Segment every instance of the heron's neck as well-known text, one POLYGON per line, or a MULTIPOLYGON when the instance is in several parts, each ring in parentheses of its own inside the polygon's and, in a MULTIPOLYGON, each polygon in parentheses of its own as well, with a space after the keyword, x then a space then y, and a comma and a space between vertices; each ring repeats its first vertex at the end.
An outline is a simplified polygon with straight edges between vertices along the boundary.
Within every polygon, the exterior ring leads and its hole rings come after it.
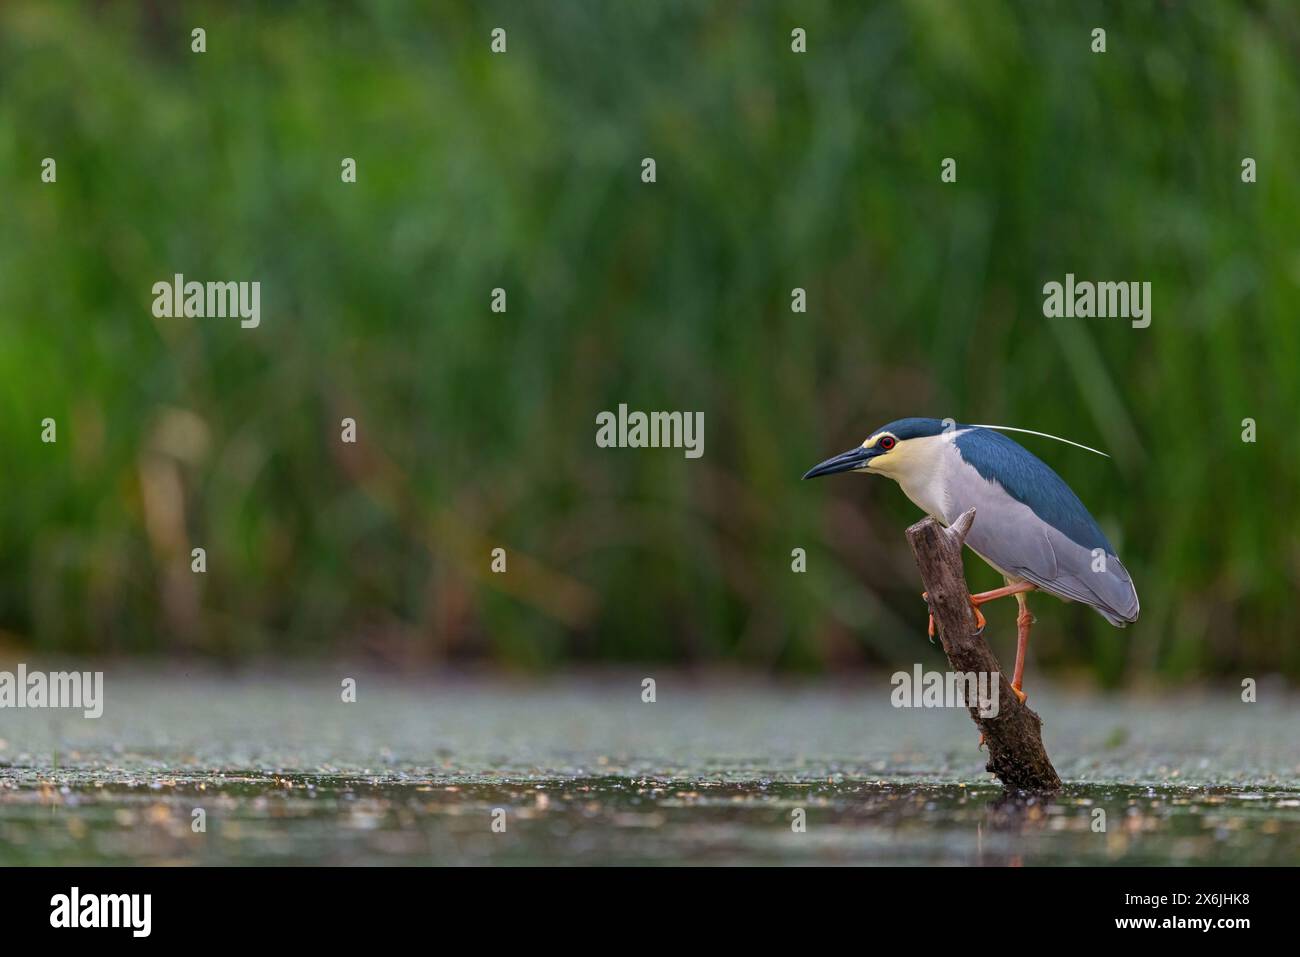
POLYGON ((953 506, 946 491, 949 457, 954 454, 951 435, 941 435, 912 439, 900 445, 896 451, 880 459, 880 472, 897 481, 904 494, 923 511, 946 525, 955 517, 949 514, 953 506))

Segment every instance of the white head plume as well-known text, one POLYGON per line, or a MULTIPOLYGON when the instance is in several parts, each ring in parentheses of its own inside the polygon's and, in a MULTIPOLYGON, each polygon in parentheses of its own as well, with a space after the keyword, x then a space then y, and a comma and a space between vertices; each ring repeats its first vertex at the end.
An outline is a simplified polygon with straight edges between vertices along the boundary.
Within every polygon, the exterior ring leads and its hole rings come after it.
POLYGON ((1109 454, 1074 441, 1046 433, 1013 427, 999 425, 971 424, 971 428, 982 428, 1031 434, 1056 440, 1094 453, 1109 458, 1109 454))

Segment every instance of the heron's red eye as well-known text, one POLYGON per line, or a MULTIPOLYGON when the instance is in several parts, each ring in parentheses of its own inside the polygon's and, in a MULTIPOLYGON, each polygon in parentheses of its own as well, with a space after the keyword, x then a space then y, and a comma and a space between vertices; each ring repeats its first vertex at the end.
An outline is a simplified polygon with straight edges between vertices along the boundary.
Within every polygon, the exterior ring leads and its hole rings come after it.
POLYGON ((894 448, 896 441, 893 436, 886 435, 879 440, 879 445, 882 450, 888 451, 894 448))

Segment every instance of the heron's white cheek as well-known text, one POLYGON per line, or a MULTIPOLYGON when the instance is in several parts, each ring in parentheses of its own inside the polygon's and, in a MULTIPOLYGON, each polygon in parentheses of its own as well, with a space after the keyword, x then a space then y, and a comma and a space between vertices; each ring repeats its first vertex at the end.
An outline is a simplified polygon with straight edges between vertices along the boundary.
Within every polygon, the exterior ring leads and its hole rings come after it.
POLYGON ((900 444, 892 450, 869 461, 870 470, 885 475, 898 481, 906 481, 924 471, 924 457, 904 444, 900 444))
POLYGON ((949 509, 944 480, 943 439, 926 437, 903 442, 889 453, 871 461, 874 470, 895 480, 910 500, 925 512, 946 522, 949 509))

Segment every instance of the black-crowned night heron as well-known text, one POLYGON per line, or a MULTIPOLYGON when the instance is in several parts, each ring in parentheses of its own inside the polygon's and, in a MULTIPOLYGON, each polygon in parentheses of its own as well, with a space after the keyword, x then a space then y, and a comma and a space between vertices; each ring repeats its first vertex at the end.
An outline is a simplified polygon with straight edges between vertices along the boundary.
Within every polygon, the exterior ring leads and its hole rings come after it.
POLYGON ((1006 587, 970 596, 981 629, 985 623, 978 607, 989 600, 1014 594, 1019 602, 1017 655, 1012 687, 1024 701, 1021 683, 1032 616, 1026 608, 1026 593, 1038 588, 1063 600, 1086 603, 1118 628, 1138 619, 1139 600, 1129 574, 1099 526, 1076 495, 1052 469, 1012 439, 991 427, 963 425, 930 418, 908 418, 895 421, 874 432, 862 445, 827 460, 806 473, 804 479, 847 471, 879 473, 895 480, 913 503, 946 526, 973 506, 978 514, 965 543, 1005 578, 1006 587))

